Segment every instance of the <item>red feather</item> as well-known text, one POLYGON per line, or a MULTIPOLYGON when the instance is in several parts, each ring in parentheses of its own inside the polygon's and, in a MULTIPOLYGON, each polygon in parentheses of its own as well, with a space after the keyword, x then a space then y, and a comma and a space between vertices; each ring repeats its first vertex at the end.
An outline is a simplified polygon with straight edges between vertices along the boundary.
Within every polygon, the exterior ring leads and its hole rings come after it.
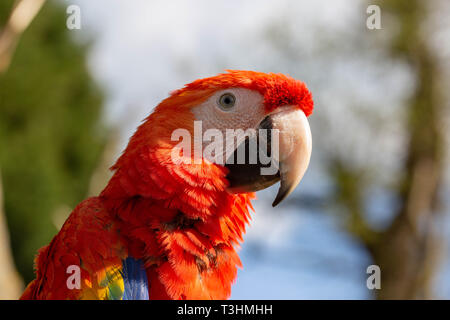
POLYGON ((121 260, 129 255, 146 263, 150 299, 227 299, 241 263, 236 251, 250 219, 250 213, 252 194, 232 194, 227 191, 226 168, 206 161, 196 164, 175 164, 170 155, 176 142, 170 141, 171 133, 178 128, 185 128, 192 131, 194 119, 190 109, 204 101, 217 90, 230 87, 242 87, 260 92, 264 97, 265 108, 268 113, 281 105, 298 105, 307 115, 311 114, 313 106, 311 94, 303 83, 285 75, 260 73, 249 71, 231 71, 214 77, 195 81, 174 92, 157 106, 155 110, 136 131, 123 154, 112 168, 115 173, 99 197, 86 200, 77 206, 59 233, 48 246, 41 249, 36 260, 36 279, 27 288, 21 299, 74 299, 86 296, 86 292, 95 289, 108 267, 121 264, 121 260), (66 267, 72 264, 81 264, 83 288, 79 290, 69 290, 65 283, 67 278, 66 267))

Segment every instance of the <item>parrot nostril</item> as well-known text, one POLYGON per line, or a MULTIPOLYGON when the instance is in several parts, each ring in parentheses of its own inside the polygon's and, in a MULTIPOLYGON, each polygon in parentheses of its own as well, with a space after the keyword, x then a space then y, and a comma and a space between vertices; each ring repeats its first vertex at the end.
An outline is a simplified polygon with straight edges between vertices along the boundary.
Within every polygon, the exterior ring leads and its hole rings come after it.
POLYGON ((272 122, 269 116, 266 116, 261 122, 259 125, 259 129, 272 129, 272 122))

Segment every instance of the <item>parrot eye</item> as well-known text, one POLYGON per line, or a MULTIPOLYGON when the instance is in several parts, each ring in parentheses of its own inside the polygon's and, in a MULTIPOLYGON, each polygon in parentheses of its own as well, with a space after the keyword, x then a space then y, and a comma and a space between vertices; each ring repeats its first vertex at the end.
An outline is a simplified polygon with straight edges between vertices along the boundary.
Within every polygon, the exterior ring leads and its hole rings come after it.
POLYGON ((221 95, 219 99, 218 98, 218 103, 220 108, 225 111, 229 111, 230 109, 234 107, 236 100, 235 96, 233 94, 229 93, 224 93, 226 94, 221 95))

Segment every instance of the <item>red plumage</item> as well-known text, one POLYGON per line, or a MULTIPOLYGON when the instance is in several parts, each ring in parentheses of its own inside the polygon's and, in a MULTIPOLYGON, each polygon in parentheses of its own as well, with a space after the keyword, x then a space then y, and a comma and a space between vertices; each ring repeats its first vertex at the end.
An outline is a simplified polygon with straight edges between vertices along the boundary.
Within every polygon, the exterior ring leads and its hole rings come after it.
POLYGON ((136 131, 123 154, 112 168, 114 174, 106 187, 98 197, 88 199, 77 206, 60 231, 49 245, 40 250, 36 260, 36 279, 27 288, 21 299, 56 299, 103 298, 100 284, 107 270, 120 266, 122 259, 129 256, 144 261, 147 272, 150 299, 227 299, 241 263, 236 252, 250 218, 249 210, 254 193, 234 194, 227 191, 226 168, 204 160, 199 164, 175 164, 170 157, 174 142, 170 139, 172 131, 177 128, 192 129, 194 119, 190 109, 204 101, 220 88, 240 87, 258 91, 263 97, 267 113, 284 104, 299 105, 308 116, 312 111, 313 104, 311 94, 303 83, 283 75, 258 73, 249 71, 230 71, 226 74, 195 81, 174 92, 157 106, 155 110, 136 131), (70 291, 65 284, 67 278, 66 267, 73 264, 82 266, 82 289, 70 291))

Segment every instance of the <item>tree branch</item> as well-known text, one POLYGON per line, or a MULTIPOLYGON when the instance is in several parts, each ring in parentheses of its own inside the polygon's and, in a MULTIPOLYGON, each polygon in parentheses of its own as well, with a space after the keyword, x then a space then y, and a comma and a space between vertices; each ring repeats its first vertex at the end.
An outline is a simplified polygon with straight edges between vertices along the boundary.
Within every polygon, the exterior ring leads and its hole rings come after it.
POLYGON ((1 172, 0 175, 0 262, 0 300, 9 299, 17 299, 20 295, 23 288, 23 283, 15 268, 10 248, 8 229, 7 230, 6 220, 3 208, 3 193, 1 179, 1 172))
POLYGON ((20 37, 33 20, 45 2, 47 0, 20 0, 15 3, 14 7, 6 24, 0 34, 0 73, 5 72, 9 66, 14 52, 20 37))

